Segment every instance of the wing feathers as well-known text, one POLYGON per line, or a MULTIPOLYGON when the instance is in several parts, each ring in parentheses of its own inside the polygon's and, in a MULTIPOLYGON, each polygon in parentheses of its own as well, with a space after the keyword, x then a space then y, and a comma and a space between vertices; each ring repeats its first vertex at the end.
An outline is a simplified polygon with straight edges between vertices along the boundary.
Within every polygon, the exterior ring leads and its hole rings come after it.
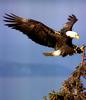
POLYGON ((5 24, 5 25, 13 28, 13 27, 19 24, 20 21, 21 23, 21 18, 11 13, 12 14, 4 14, 6 15, 2 17, 4 17, 4 20, 2 20, 9 23, 5 24))
POLYGON ((64 29, 67 31, 71 31, 73 27, 73 26, 77 21, 78 20, 75 15, 72 14, 72 15, 68 17, 68 22, 66 23, 65 24, 63 28, 64 29))
POLYGON ((42 23, 32 19, 28 19, 22 18, 18 16, 15 16, 17 15, 10 13, 12 14, 5 14, 4 19, 4 21, 7 23, 5 25, 12 28, 13 29, 19 30, 20 31, 27 35, 27 36, 35 42, 40 44, 43 45, 51 47, 54 47, 56 42, 55 31, 42 23))

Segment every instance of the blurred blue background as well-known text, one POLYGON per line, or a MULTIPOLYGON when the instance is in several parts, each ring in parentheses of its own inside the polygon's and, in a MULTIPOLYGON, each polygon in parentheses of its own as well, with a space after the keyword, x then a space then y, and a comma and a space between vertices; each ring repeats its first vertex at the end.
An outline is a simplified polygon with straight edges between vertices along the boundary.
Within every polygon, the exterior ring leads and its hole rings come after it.
POLYGON ((4 13, 13 13, 22 17, 27 18, 31 18, 42 22, 52 28, 56 30, 60 30, 63 26, 64 24, 67 20, 68 15, 75 14, 79 20, 78 21, 75 25, 74 24, 73 30, 79 33, 81 37, 79 41, 77 40, 73 40, 73 43, 75 43, 80 46, 86 42, 86 27, 85 29, 86 23, 85 21, 86 17, 86 11, 85 13, 86 5, 86 1, 84 0, 70 0, 72 1, 66 0, 0 0, 0 100, 43 100, 43 96, 48 95, 49 92, 54 89, 54 90, 58 90, 62 84, 65 79, 67 79, 68 75, 70 75, 75 68, 81 61, 81 55, 75 55, 70 57, 68 56, 64 58, 60 57, 46 57, 42 55, 43 52, 52 50, 52 49, 39 45, 33 42, 20 32, 15 30, 13 30, 5 26, 4 25, 3 19, 4 13))

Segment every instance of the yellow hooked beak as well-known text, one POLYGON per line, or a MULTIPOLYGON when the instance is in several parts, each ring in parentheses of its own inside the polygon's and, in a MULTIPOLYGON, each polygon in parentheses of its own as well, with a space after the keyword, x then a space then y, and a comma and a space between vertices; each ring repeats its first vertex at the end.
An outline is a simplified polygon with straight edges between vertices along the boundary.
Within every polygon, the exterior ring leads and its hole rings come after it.
POLYGON ((80 36, 78 34, 74 37, 79 40, 80 38, 80 36))

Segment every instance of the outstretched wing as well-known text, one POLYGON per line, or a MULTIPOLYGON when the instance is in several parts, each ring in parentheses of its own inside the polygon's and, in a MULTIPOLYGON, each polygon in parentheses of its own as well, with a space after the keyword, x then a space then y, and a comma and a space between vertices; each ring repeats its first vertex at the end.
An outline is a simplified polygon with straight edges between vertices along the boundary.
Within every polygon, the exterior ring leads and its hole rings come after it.
POLYGON ((66 31, 64 32, 68 31, 72 31, 73 26, 78 20, 75 15, 72 15, 68 17, 68 22, 65 23, 63 29, 62 27, 61 31, 66 31))
POLYGON ((8 22, 4 25, 8 25, 7 26, 12 28, 13 29, 19 30, 20 31, 27 35, 27 36, 35 42, 41 45, 47 46, 50 47, 54 47, 56 42, 55 31, 42 23, 32 19, 28 19, 22 18, 11 13, 12 14, 5 14, 4 19, 5 22, 8 22))

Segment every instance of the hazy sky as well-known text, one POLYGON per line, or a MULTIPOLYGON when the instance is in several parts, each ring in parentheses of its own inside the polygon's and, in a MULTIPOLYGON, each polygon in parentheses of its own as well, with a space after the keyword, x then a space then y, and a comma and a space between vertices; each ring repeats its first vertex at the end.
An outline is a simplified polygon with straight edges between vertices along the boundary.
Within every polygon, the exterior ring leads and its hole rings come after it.
MULTIPOLYGON (((37 0, 0 0, 0 62, 6 63, 11 63, 32 64, 52 64, 53 66, 53 68, 48 66, 49 67, 46 68, 42 66, 39 70, 38 66, 34 71, 34 67, 30 72, 34 72, 32 73, 39 76, 35 77, 30 77, 18 78, 20 77, 12 78, 6 78, 0 77, 0 99, 3 100, 35 100, 42 99, 44 95, 48 94, 53 88, 57 88, 57 84, 59 86, 63 79, 67 78, 65 73, 67 73, 66 71, 72 70, 80 63, 81 59, 81 55, 76 55, 69 57, 61 58, 63 57, 46 57, 41 54, 46 51, 51 51, 52 49, 39 45, 33 42, 25 36, 20 32, 15 30, 13 30, 5 26, 4 25, 3 19, 4 13, 13 13, 22 17, 29 18, 31 18, 42 22, 52 28, 56 30, 58 30, 63 27, 64 24, 67 20, 68 15, 75 14, 79 20, 78 21, 75 25, 74 24, 73 30, 79 33, 81 37, 80 40, 73 40, 73 43, 75 43, 79 45, 86 43, 86 27, 85 29, 86 23, 85 21, 86 17, 86 10, 85 12, 86 6, 86 1, 84 0, 37 0), (57 72, 58 74, 58 66, 56 69, 56 65, 59 66, 57 65, 63 66, 64 73, 64 77, 60 76, 57 75, 59 74, 53 75, 57 72), (44 76, 44 73, 43 72, 47 69, 46 74, 49 70, 49 76, 47 73, 46 77, 42 76, 42 77, 39 75, 43 74, 44 76), (39 89, 38 90, 38 91, 35 90, 39 89), (54 66, 55 64, 55 68, 54 66), (53 73, 52 71, 53 69, 53 73), (58 84, 57 82, 58 80, 58 84), (34 93, 34 97, 33 95, 34 93)), ((18 70, 15 70, 15 68, 12 70, 14 71, 18 74, 18 70)), ((6 73, 5 74, 10 72, 8 69, 6 73)), ((27 71, 23 69, 23 71, 25 71, 26 72, 27 71)), ((60 67, 59 70, 61 71, 60 67)))
POLYGON ((0 2, 0 22, 1 22, 0 27, 1 32, 0 33, 0 56, 0 61, 16 62, 35 63, 58 63, 62 62, 63 64, 66 63, 67 67, 70 63, 71 60, 71 64, 76 63, 76 64, 80 62, 80 57, 79 55, 75 55, 71 57, 61 58, 63 57, 46 57, 41 54, 46 51, 51 51, 52 49, 42 46, 39 45, 33 42, 25 36, 22 33, 15 30, 13 30, 5 26, 4 27, 4 23, 2 20, 3 18, 1 17, 5 14, 3 13, 10 13, 10 12, 26 18, 32 18, 40 21, 47 25, 56 30, 58 30, 63 27, 64 24, 67 20, 68 15, 74 14, 78 17, 79 21, 75 24, 74 29, 74 31, 77 31, 80 35, 81 37, 79 41, 77 40, 73 40, 73 42, 79 45, 85 43, 85 32, 86 28, 84 27, 86 23, 85 22, 85 18, 86 14, 84 10, 85 10, 85 2, 82 2, 81 0, 78 2, 71 1, 69 2, 68 0, 66 1, 60 0, 62 1, 56 0, 52 1, 42 0, 37 0, 37 3, 36 0, 28 0, 22 1, 24 0, 19 1, 15 0, 14 1, 11 0, 0 2), (77 57, 78 59, 78 60, 76 59, 77 57))
POLYGON ((4 27, 4 23, 2 20, 3 18, 1 17, 5 14, 3 13, 9 13, 11 12, 20 16, 27 18, 32 18, 40 21, 56 30, 58 30, 63 27, 64 24, 67 20, 68 15, 74 14, 78 17, 79 21, 75 24, 74 29, 74 31, 76 31, 80 34, 81 38, 78 42, 78 40, 74 40, 73 42, 79 45, 85 43, 85 36, 86 38, 85 32, 86 28, 84 27, 85 25, 85 20, 86 12, 84 11, 86 6, 85 4, 86 3, 79 0, 79 2, 76 0, 76 2, 72 1, 69 2, 68 0, 66 1, 60 0, 62 1, 56 0, 52 1, 52 0, 32 0, 22 0, 17 2, 17 0, 11 1, 13 0, 8 0, 8 2, 5 0, 1 2, 0 3, 0 13, 1 11, 0 18, 0 23, 1 21, 0 28, 1 32, 0 33, 0 56, 1 54, 0 59, 2 61, 17 62, 34 63, 62 63, 62 61, 64 65, 66 62, 68 67, 70 63, 69 64, 70 60, 72 63, 78 62, 79 64, 80 60, 80 56, 79 55, 75 55, 71 57, 61 58, 63 57, 46 57, 41 54, 46 51, 51 51, 52 49, 42 46, 39 45, 33 42, 21 33, 15 30, 13 30, 5 26, 4 27), (78 56, 78 60, 76 59, 78 56))

